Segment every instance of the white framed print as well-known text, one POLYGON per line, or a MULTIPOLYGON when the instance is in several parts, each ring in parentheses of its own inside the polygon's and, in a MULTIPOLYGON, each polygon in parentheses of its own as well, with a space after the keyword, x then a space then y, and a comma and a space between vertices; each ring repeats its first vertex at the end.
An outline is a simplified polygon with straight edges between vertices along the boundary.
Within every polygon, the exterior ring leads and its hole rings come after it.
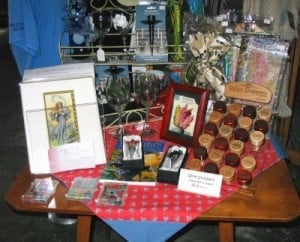
POLYGON ((82 64, 72 64, 28 70, 25 71, 23 79, 20 85, 23 112, 30 171, 35 174, 42 174, 75 169, 90 168, 97 165, 106 163, 106 156, 99 113, 95 90, 94 71, 94 67, 93 63, 86 63, 82 64), (77 157, 81 157, 87 162, 80 162, 77 157), (54 160, 59 156, 59 160, 54 160))

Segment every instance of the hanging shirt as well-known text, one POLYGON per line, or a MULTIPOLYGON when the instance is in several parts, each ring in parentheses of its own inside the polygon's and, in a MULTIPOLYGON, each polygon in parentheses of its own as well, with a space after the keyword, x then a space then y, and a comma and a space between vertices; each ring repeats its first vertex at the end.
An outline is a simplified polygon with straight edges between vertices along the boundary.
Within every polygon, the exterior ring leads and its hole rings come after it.
POLYGON ((25 69, 30 69, 60 64, 59 46, 61 37, 64 27, 63 15, 65 14, 66 0, 11 0, 8 2, 9 20, 9 43, 14 57, 18 67, 19 72, 22 76, 25 69))

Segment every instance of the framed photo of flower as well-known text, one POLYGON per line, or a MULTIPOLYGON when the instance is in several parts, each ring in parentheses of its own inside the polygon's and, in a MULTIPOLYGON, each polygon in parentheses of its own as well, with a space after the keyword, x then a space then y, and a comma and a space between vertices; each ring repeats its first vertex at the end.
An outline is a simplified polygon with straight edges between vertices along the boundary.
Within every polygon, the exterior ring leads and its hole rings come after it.
POLYGON ((168 88, 166 99, 165 111, 163 117, 161 129, 160 134, 160 138, 166 140, 179 144, 186 146, 190 146, 194 145, 197 141, 199 134, 201 133, 204 122, 207 106, 209 95, 209 91, 205 89, 200 88, 183 84, 172 83, 168 88))

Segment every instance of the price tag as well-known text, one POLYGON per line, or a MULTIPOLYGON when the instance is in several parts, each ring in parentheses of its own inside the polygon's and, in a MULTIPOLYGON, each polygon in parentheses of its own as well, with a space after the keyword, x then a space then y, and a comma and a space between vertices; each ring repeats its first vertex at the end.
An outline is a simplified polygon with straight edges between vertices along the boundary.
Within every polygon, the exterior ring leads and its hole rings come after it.
POLYGON ((232 28, 228 28, 228 26, 225 30, 225 33, 233 33, 233 32, 232 28))
POLYGON ((222 176, 217 174, 213 174, 205 172, 202 172, 185 169, 181 168, 180 175, 178 184, 177 189, 198 194, 203 195, 215 197, 220 197, 221 188, 222 182, 222 176))
POLYGON ((226 21, 222 21, 221 24, 222 27, 227 27, 228 26, 228 22, 226 21))
POLYGON ((267 18, 266 19, 265 18, 263 22, 266 24, 271 24, 271 20, 267 18))
POLYGON ((97 50, 97 60, 100 61, 105 61, 105 53, 101 47, 97 50))

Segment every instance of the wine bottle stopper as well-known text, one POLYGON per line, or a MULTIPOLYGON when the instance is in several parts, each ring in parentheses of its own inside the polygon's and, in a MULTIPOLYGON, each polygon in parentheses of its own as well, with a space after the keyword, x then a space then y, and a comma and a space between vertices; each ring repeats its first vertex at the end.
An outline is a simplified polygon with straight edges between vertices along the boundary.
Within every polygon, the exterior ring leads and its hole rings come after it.
POLYGON ((219 169, 217 165, 216 164, 212 162, 209 162, 205 164, 203 168, 204 172, 210 173, 217 174, 219 173, 219 169))
POLYGON ((223 101, 216 101, 213 106, 213 110, 216 111, 218 111, 222 113, 226 113, 227 107, 226 108, 226 103, 223 101))
POLYGON ((213 136, 209 135, 211 134, 206 134, 204 133, 200 135, 198 139, 198 141, 199 145, 204 147, 208 150, 211 146, 214 139, 213 136))
POLYGON ((237 117, 233 114, 229 114, 231 113, 227 114, 226 114, 223 119, 223 124, 231 126, 233 128, 235 128, 237 124, 237 117))
POLYGON ((239 155, 241 155, 244 151, 244 142, 243 142, 239 140, 232 140, 229 145, 230 152, 235 153, 239 155))
POLYGON ((237 118, 241 113, 241 105, 238 103, 231 103, 230 105, 229 103, 228 109, 228 113, 235 115, 237 118))
POLYGON ((233 128, 231 126, 223 124, 219 129, 219 135, 222 137, 227 138, 225 139, 230 140, 231 137, 233 132, 233 128))
POLYGON ((206 147, 200 145, 196 145, 198 146, 194 147, 194 157, 200 159, 202 161, 206 160, 208 157, 208 155, 206 147))
POLYGON ((266 120, 264 121, 269 122, 271 118, 272 114, 272 112, 270 108, 266 107, 262 107, 262 108, 258 110, 258 118, 261 119, 266 120))
POLYGON ((256 108, 254 106, 248 105, 247 106, 243 108, 243 116, 248 117, 252 119, 255 119, 256 117, 256 108))
POLYGON ((241 161, 241 164, 244 170, 246 170, 250 172, 253 172, 255 170, 256 166, 256 160, 253 156, 249 155, 244 157, 243 157, 241 161))
POLYGON ((254 151, 258 151, 263 143, 264 143, 265 136, 263 132, 259 131, 252 131, 250 134, 250 140, 252 144, 254 147, 254 151))
POLYGON ((246 170, 239 170, 236 175, 236 180, 238 184, 242 185, 243 188, 247 188, 247 186, 251 183, 252 179, 252 176, 250 172, 246 170))
POLYGON ((234 133, 234 138, 243 142, 247 142, 249 139, 249 133, 246 129, 242 128, 239 128, 235 130, 234 133))
POLYGON ((243 128, 247 130, 248 131, 252 128, 253 120, 251 118, 243 116, 241 116, 240 118, 239 116, 237 123, 238 121, 238 126, 241 128, 243 128))
POLYGON ((223 114, 218 111, 212 111, 209 115, 209 122, 215 123, 218 127, 219 127, 222 120, 223 114))
POLYGON ((214 140, 213 145, 215 149, 218 149, 222 151, 226 151, 228 148, 229 144, 227 139, 223 137, 218 137, 214 140))
POLYGON ((257 119, 254 124, 254 130, 263 132, 265 135, 268 131, 269 127, 268 122, 262 119, 257 119))
POLYGON ((201 171, 202 167, 202 161, 200 159, 192 158, 193 159, 189 159, 186 164, 185 168, 191 170, 197 171, 201 171))
POLYGON ((235 169, 233 167, 226 165, 221 168, 219 173, 222 175, 222 178, 225 183, 230 184, 231 182, 234 178, 235 173, 235 169))
POLYGON ((211 122, 207 122, 204 126, 203 128, 203 132, 207 134, 209 134, 213 136, 216 136, 218 133, 218 129, 216 124, 211 122))
POLYGON ((208 154, 208 156, 209 160, 213 162, 217 165, 220 166, 221 163, 223 159, 224 155, 224 151, 220 151, 222 150, 211 148, 208 154))
POLYGON ((239 166, 240 162, 240 158, 238 154, 237 153, 229 152, 231 153, 227 153, 225 156, 225 165, 230 166, 236 168, 239 166))

